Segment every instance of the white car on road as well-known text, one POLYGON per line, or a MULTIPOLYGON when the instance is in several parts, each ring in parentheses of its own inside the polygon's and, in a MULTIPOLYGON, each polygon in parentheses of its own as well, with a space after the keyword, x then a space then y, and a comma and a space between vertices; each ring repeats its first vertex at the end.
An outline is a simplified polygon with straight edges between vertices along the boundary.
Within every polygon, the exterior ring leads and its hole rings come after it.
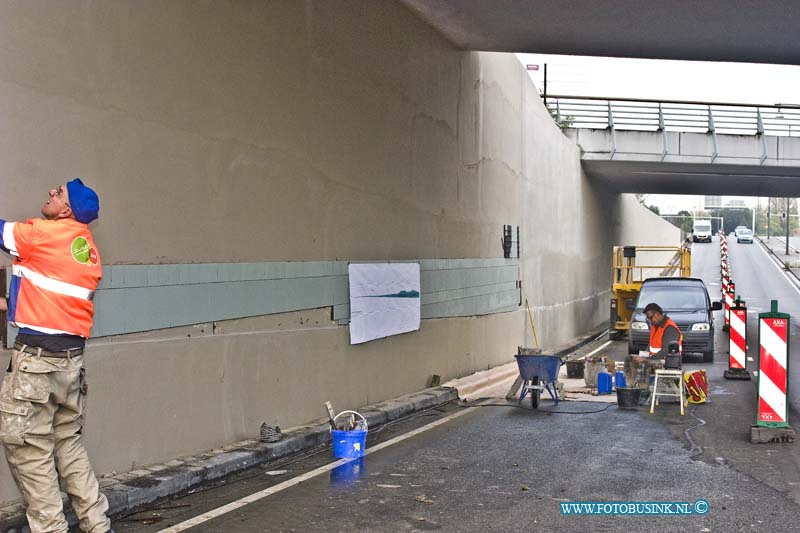
POLYGON ((739 229, 736 233, 737 243, 753 243, 753 232, 747 228, 739 229))

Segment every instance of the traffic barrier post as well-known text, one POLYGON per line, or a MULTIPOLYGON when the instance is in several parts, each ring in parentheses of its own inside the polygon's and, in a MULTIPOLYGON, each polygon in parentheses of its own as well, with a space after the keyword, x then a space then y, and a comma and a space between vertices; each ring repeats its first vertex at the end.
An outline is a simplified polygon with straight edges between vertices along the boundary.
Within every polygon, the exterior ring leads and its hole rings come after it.
POLYGON ((788 407, 789 345, 790 315, 778 312, 778 300, 771 300, 771 312, 759 314, 758 328, 759 346, 758 371, 758 394, 759 398, 756 425, 751 427, 751 442, 759 443, 768 442, 793 442, 795 434, 793 429, 789 427, 788 420, 789 411, 788 407))
POLYGON ((724 322, 723 331, 729 332, 730 326, 730 310, 733 303, 735 292, 735 284, 731 279, 727 285, 727 289, 724 295, 725 304, 724 311, 724 322))
POLYGON ((747 313, 746 302, 742 301, 738 296, 730 310, 730 321, 729 328, 730 332, 729 345, 729 368, 724 373, 725 379, 750 380, 750 375, 746 368, 747 340, 747 313))
POLYGON ((722 284, 721 291, 723 295, 727 292, 727 287, 730 280, 730 270, 729 266, 725 260, 722 264, 722 274, 721 278, 722 284))

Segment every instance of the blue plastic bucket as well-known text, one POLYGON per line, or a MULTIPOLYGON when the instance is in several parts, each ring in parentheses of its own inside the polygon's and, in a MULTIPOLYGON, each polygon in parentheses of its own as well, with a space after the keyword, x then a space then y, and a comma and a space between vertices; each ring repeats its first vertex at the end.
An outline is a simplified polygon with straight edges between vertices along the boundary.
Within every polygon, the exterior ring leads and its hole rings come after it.
POLYGON ((598 375, 598 387, 597 385, 598 394, 602 395, 611 393, 612 385, 612 377, 610 373, 606 372, 599 372, 598 375))
POLYGON ((616 371, 615 376, 615 387, 618 388, 624 388, 627 386, 625 377, 624 372, 620 371, 616 371))
POLYGON ((333 453, 336 458, 357 458, 364 457, 367 430, 352 430, 348 431, 331 429, 331 433, 333 446, 333 453))

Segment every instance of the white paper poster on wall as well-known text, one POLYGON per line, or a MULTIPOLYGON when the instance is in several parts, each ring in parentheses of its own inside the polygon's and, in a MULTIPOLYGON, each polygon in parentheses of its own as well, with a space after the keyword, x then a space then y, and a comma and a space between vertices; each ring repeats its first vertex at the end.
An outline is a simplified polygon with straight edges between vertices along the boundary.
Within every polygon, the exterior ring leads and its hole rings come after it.
POLYGON ((370 263, 370 264, 349 264, 350 316, 350 332, 351 344, 357 344, 393 335, 419 330, 421 313, 420 300, 420 268, 418 263, 370 263))

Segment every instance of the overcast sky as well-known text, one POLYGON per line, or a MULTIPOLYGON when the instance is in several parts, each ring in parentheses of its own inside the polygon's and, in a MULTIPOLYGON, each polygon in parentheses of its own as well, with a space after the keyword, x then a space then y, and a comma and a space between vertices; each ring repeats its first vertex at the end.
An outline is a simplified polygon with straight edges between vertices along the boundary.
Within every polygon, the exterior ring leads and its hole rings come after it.
MULTIPOLYGON (((547 64, 547 93, 575 96, 595 96, 615 98, 639 98, 766 105, 785 104, 800 104, 800 67, 787 65, 631 59, 597 57, 528 54, 516 54, 523 65, 538 65, 540 69, 527 71, 540 92, 544 89, 544 65, 547 64)), ((676 212, 681 209, 690 209, 702 203, 702 197, 675 195, 651 195, 647 201, 660 207, 663 212, 676 212)), ((743 198, 747 204, 755 204, 756 198, 743 198)))

